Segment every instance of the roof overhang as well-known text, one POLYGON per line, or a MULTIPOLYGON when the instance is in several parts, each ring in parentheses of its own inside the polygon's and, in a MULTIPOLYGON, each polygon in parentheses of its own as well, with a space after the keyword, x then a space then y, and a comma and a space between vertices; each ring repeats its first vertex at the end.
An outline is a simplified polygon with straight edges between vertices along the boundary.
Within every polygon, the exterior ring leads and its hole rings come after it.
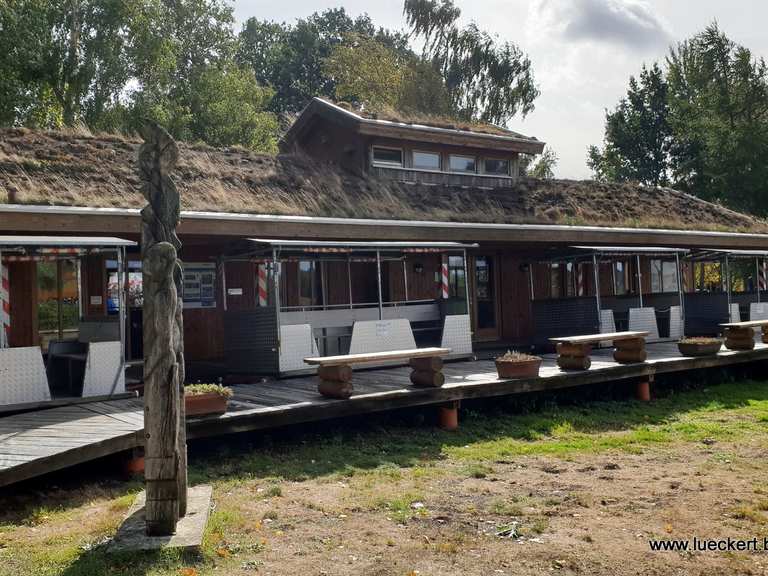
MULTIPOLYGON (((178 232, 183 235, 228 238, 259 237, 352 240, 386 239, 390 241, 450 241, 569 247, 574 246, 665 246, 688 248, 739 250, 768 249, 768 234, 713 231, 535 224, 520 224, 394 220, 183 211, 178 232)), ((108 231, 121 234, 138 235, 140 230, 140 209, 16 205, 0 205, 0 232, 88 233, 99 234, 108 231)))

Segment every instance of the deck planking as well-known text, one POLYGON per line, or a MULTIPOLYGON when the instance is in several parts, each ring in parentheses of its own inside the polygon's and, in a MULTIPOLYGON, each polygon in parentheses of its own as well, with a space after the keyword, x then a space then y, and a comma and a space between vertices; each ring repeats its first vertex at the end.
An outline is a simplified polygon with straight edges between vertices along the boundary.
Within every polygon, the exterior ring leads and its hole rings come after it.
MULTIPOLYGON (((410 385, 410 368, 402 367, 356 370, 353 380, 355 391, 349 400, 326 399, 317 393, 315 376, 307 376, 232 386, 234 395, 225 415, 190 419, 187 424, 189 439, 284 426, 334 418, 466 399, 499 396, 645 377, 659 374, 764 360, 768 360, 768 345, 758 342, 753 351, 722 351, 715 357, 681 358, 674 342, 647 344, 648 362, 624 365, 613 362, 612 349, 599 349, 592 352, 592 368, 585 371, 564 371, 556 366, 556 354, 544 355, 539 378, 516 380, 498 379, 493 361, 487 360, 446 363, 444 367, 445 383, 442 388, 416 388, 410 385)), ((0 486, 6 485, 114 453, 143 445, 143 399, 123 398, 53 408, 0 417, 0 486)))

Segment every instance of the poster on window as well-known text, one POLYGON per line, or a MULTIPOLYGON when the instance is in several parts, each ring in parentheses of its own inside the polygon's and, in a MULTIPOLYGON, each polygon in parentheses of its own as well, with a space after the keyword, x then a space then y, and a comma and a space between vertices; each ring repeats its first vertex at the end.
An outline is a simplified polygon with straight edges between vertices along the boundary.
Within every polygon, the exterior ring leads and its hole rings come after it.
POLYGON ((186 309, 205 308, 216 308, 216 293, 215 289, 216 269, 215 263, 183 263, 183 289, 182 294, 183 306, 186 309))

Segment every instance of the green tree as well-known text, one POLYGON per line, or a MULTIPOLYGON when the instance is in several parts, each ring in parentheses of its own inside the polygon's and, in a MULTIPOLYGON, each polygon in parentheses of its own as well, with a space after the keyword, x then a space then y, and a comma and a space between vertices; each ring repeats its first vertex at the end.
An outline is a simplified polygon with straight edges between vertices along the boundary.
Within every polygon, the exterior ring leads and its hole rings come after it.
POLYGON ((507 42, 499 44, 495 38, 472 23, 462 29, 457 22, 461 13, 451 0, 405 0, 404 9, 411 36, 424 42, 424 55, 443 76, 452 101, 452 107, 461 118, 468 120, 474 120, 503 125, 519 113, 524 116, 531 112, 539 92, 535 84, 531 62, 527 56, 514 44, 507 42))
POLYGON ((604 144, 602 149, 592 145, 588 151, 588 164, 598 180, 623 181, 635 181, 650 185, 668 185, 669 153, 671 134, 667 96, 667 84, 662 69, 655 63, 649 68, 643 66, 638 80, 634 76, 630 77, 627 93, 614 110, 606 113, 604 144))
POLYGON ((713 23, 700 33, 671 50, 667 59, 669 91, 670 121, 674 135, 671 152, 673 173, 678 186, 705 199, 719 200, 735 208, 762 214, 768 213, 768 72, 763 58, 754 58, 748 48, 735 44, 713 23))
POLYGON ((403 67, 395 52, 373 38, 351 33, 343 42, 333 47, 329 55, 323 62, 323 73, 335 83, 335 99, 365 105, 372 108, 397 105, 404 81, 403 67))
POLYGON ((241 145, 257 151, 272 153, 277 153, 277 120, 274 114, 266 111, 272 95, 271 89, 260 87, 256 82, 253 72, 231 64, 225 67, 208 66, 197 78, 193 86, 193 95, 190 107, 191 114, 190 128, 193 138, 202 140, 214 146, 224 146, 241 145))
POLYGON ((555 177, 554 170, 559 160, 558 156, 551 147, 546 147, 543 152, 534 163, 532 167, 527 170, 527 175, 534 178, 547 179, 552 179, 555 177))
POLYGON ((129 79, 130 67, 127 61, 128 39, 127 35, 128 3, 120 0, 71 0, 60 2, 40 0, 11 0, 0 4, 0 79, 0 90, 3 97, 0 107, 0 118, 6 124, 42 122, 44 126, 55 125, 60 121, 70 126, 79 121, 92 122, 117 103, 121 91, 129 79))
POLYGON ((313 96, 335 98, 336 82, 324 69, 324 64, 336 46, 343 44, 346 39, 365 37, 377 39, 387 47, 399 49, 407 45, 404 38, 376 28, 366 14, 355 18, 350 17, 343 8, 325 10, 298 21, 293 25, 263 21, 251 18, 246 22, 239 36, 238 62, 252 68, 258 82, 275 88, 275 96, 272 102, 272 110, 279 113, 294 113, 300 111, 313 96))

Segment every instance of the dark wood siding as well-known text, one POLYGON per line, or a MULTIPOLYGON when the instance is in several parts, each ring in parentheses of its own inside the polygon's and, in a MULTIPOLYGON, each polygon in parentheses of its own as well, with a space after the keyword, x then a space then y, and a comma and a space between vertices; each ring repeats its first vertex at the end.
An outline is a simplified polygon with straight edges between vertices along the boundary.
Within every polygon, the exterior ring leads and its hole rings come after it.
POLYGON ((37 314, 37 269, 36 262, 15 262, 8 265, 10 284, 9 298, 11 319, 10 343, 11 347, 39 346, 37 314))

